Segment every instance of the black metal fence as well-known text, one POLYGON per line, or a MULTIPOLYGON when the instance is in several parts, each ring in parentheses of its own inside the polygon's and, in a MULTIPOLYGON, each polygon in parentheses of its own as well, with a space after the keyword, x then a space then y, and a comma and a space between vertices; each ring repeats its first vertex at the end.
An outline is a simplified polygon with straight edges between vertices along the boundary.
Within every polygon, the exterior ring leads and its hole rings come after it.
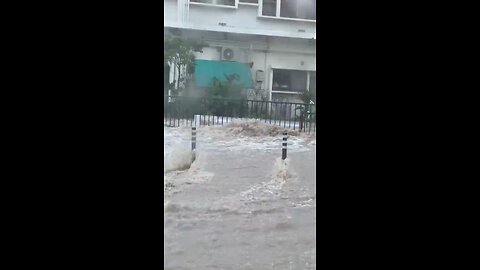
POLYGON ((270 124, 305 132, 316 132, 316 106, 313 104, 267 101, 225 99, 221 98, 188 97, 178 96, 164 96, 164 124, 168 126, 190 126, 213 125, 223 125, 230 122, 234 119, 255 119, 270 124))

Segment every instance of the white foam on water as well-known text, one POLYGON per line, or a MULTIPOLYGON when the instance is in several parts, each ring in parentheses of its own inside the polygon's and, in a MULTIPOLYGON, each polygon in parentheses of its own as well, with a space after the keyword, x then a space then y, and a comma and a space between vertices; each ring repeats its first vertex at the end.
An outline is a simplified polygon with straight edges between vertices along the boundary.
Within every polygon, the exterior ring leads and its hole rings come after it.
MULTIPOLYGON (((197 149, 209 151, 231 151, 254 150, 266 152, 278 151, 281 147, 283 132, 288 132, 288 150, 295 152, 304 152, 309 151, 316 145, 315 134, 302 133, 286 128, 267 124, 261 121, 248 119, 230 119, 231 123, 223 125, 202 126, 197 128, 197 149)), ((191 127, 187 127, 183 126, 174 128, 164 127, 165 142, 164 142, 165 148, 171 148, 176 144, 180 144, 186 147, 191 147, 191 127)))
POLYGON ((194 157, 191 150, 191 140, 188 136, 186 128, 170 128, 164 127, 164 173, 167 172, 179 170, 185 170, 189 168, 193 161, 194 157))
MULTIPOLYGON (((314 269, 316 260, 315 256, 313 227, 315 223, 316 194, 312 194, 310 174, 304 172, 309 166, 299 166, 305 158, 310 162, 313 156, 308 153, 293 154, 285 160, 280 159, 283 130, 269 127, 250 121, 240 121, 226 126, 202 126, 197 129, 197 147, 195 160, 188 169, 182 171, 178 170, 164 173, 165 198, 164 203, 165 229, 164 245, 170 258, 167 268, 172 269, 194 268, 199 269, 243 269, 245 261, 251 263, 251 269, 314 269), (230 258, 224 260, 222 256, 206 258, 202 250, 210 249, 212 254, 236 254, 230 258), (195 266, 183 263, 190 259, 195 262, 195 266), (256 245, 263 249, 257 250, 248 247, 256 245), (295 244, 295 252, 287 247, 295 244), (177 251, 185 252, 178 256, 177 251), (292 167, 299 171, 293 173, 292 167), (218 177, 213 178, 213 171, 218 177)), ((191 143, 191 127, 165 128, 165 148, 164 156, 175 156, 174 152, 190 151, 191 143)), ((289 133, 288 144, 288 152, 312 151, 315 147, 314 136, 310 138, 303 133, 299 134, 289 133)))
POLYGON ((182 191, 186 187, 191 185, 204 183, 210 181, 214 176, 214 174, 205 170, 205 166, 208 161, 208 154, 201 154, 189 152, 190 155, 185 154, 185 151, 177 151, 175 150, 171 153, 183 153, 181 154, 172 154, 181 157, 170 163, 173 164, 171 168, 179 168, 179 166, 188 166, 188 169, 178 170, 168 170, 164 171, 164 210, 167 209, 170 203, 170 197, 174 194, 182 191), (193 156, 195 158, 188 159, 193 156), (189 163, 190 160, 194 160, 193 161, 189 163))
POLYGON ((164 172, 168 172, 178 170, 184 170, 189 169, 194 159, 194 154, 188 146, 180 144, 172 146, 173 150, 164 154, 164 172))
POLYGON ((272 199, 276 200, 282 193, 282 189, 285 184, 292 178, 293 180, 294 174, 289 166, 289 159, 282 160, 281 158, 277 158, 272 168, 270 175, 266 176, 268 180, 252 186, 247 190, 241 193, 241 196, 246 198, 249 202, 255 201, 259 201, 272 199))
POLYGON ((290 161, 287 157, 284 161, 280 157, 276 159, 276 160, 273 167, 272 172, 271 178, 273 182, 278 183, 280 184, 280 188, 284 185, 288 178, 291 178, 292 174, 293 175, 289 166, 287 165, 291 162, 290 161))
MULTIPOLYGON (((196 126, 197 128, 203 126, 208 126, 225 125, 231 123, 252 123, 256 122, 273 126, 284 127, 289 130, 298 130, 300 126, 300 121, 278 120, 271 119, 267 120, 258 118, 237 118, 207 115, 196 115, 190 119, 172 119, 164 118, 164 126, 170 127, 187 126, 196 126)), ((315 129, 315 123, 310 126, 307 122, 307 126, 305 127, 305 131, 309 131, 310 134, 314 134, 316 130, 315 129)))
MULTIPOLYGON (((223 126, 202 126, 197 129, 197 147, 194 161, 192 164, 191 145, 191 127, 164 128, 165 136, 165 153, 164 179, 165 192, 172 194, 181 190, 183 186, 202 183, 212 180, 214 174, 205 170, 208 164, 208 153, 218 153, 222 151, 239 151, 252 150, 265 152, 274 151, 281 151, 282 138, 285 130, 290 134, 288 138, 288 152, 295 152, 310 151, 316 137, 266 124, 255 120, 233 119, 231 123, 223 126)), ((224 198, 233 201, 245 200, 250 202, 266 200, 276 200, 282 193, 282 189, 285 183, 295 176, 289 167, 290 159, 283 160, 277 157, 270 171, 266 171, 265 180, 252 186, 235 198, 224 198)), ((231 208, 225 205, 217 205, 222 209, 231 208)), ((239 209, 229 209, 235 211, 239 209)))
POLYGON ((310 151, 311 147, 306 143, 314 137, 313 133, 309 135, 280 127, 266 124, 260 121, 243 120, 233 120, 232 123, 221 126, 203 126, 197 129, 197 139, 199 146, 207 150, 228 151, 256 150, 265 152, 278 151, 281 147, 284 132, 288 132, 288 138, 287 142, 289 151, 299 152, 310 151))

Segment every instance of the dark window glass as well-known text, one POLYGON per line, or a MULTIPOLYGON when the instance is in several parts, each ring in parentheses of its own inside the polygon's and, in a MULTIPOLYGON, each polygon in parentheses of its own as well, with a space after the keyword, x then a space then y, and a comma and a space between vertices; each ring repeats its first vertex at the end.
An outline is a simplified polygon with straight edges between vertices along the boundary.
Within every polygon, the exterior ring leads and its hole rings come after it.
POLYGON ((273 72, 273 79, 272 90, 275 91, 290 91, 291 82, 290 81, 289 71, 287 70, 274 69, 273 72))
POLYGON ((212 4, 213 2, 213 0, 190 0, 190 2, 205 3, 207 3, 212 4))
POLYGON ((315 20, 316 20, 316 1, 310 1, 310 5, 308 10, 306 19, 315 20))
POLYGON ((190 0, 190 2, 204 3, 213 4, 222 5, 235 6, 235 0, 190 0))
POLYGON ((258 0, 240 0, 239 2, 249 3, 253 3, 258 4, 258 0))
POLYGON ((290 70, 274 69, 273 74, 272 91, 280 91, 301 92, 307 90, 307 72, 298 70, 290 70))
POLYGON ((280 15, 281 17, 292 18, 296 18, 297 16, 297 1, 282 0, 281 3, 280 15))
POLYGON ((297 71, 295 70, 290 72, 291 88, 290 92, 291 91, 298 92, 302 92, 307 90, 307 72, 305 71, 297 71))
POLYGON ((316 4, 315 0, 300 0, 296 1, 286 0, 281 0, 280 17, 290 18, 294 18, 307 19, 316 20, 316 4))
POLYGON ((235 0, 217 0, 216 3, 216 4, 221 5, 235 6, 235 0))
POLYGON ((263 1, 262 10, 262 15, 267 16, 276 16, 276 1, 278 0, 265 0, 263 1))

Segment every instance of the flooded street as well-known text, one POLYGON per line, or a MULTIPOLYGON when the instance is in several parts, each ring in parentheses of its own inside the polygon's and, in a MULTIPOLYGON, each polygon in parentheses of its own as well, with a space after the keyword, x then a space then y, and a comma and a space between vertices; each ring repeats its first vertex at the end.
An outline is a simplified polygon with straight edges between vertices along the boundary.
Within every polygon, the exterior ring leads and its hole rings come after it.
POLYGON ((229 126, 197 127, 197 148, 193 165, 191 150, 191 129, 186 127, 164 128, 165 141, 164 188, 164 269, 316 269, 316 191, 315 174, 316 142, 314 136, 300 135, 291 129, 288 141, 288 159, 281 161, 281 150, 282 132, 279 128, 251 122, 235 124, 229 126))

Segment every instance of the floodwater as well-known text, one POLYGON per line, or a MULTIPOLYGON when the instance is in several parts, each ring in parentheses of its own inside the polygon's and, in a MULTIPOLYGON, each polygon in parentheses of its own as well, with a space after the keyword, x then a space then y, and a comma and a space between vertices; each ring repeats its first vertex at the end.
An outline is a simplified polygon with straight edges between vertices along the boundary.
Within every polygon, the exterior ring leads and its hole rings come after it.
POLYGON ((282 129, 253 122, 243 122, 224 126, 202 127, 197 128, 197 148, 195 152, 195 160, 192 164, 191 141, 191 129, 186 127, 164 128, 165 139, 164 192, 164 268, 169 269, 316 269, 316 184, 315 173, 316 142, 314 137, 289 131, 293 135, 288 138, 288 157, 285 161, 281 160, 282 129))

